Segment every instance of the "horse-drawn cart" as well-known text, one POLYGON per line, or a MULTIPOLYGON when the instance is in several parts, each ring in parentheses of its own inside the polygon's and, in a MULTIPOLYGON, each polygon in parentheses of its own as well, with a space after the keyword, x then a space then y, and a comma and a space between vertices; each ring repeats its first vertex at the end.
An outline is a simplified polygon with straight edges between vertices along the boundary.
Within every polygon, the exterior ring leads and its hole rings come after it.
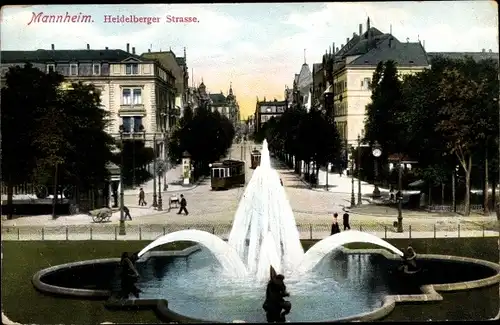
POLYGON ((93 222, 98 223, 108 222, 110 219, 112 215, 112 210, 108 208, 100 208, 102 209, 98 209, 90 211, 89 212, 89 216, 91 216, 93 221, 93 222))

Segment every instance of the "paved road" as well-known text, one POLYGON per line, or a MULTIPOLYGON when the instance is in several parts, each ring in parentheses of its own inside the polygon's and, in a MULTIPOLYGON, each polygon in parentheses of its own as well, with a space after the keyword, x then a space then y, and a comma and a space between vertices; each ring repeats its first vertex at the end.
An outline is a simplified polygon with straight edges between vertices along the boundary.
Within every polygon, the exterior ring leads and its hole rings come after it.
MULTIPOLYGON (((211 191, 210 179, 206 179, 197 186, 183 192, 188 202, 189 216, 177 215, 176 210, 170 211, 156 211, 152 208, 130 205, 133 220, 126 223, 131 226, 141 226, 145 232, 148 226, 168 227, 172 226, 180 229, 204 225, 211 229, 220 225, 227 225, 228 229, 220 232, 221 236, 228 232, 241 197, 244 191, 243 187, 222 191, 211 191)), ((329 226, 333 212, 342 213, 343 207, 348 206, 350 201, 350 193, 318 191, 310 190, 298 176, 279 162, 273 159, 272 164, 276 168, 282 179, 297 222, 304 230, 304 236, 310 236, 309 225, 313 226, 313 233, 315 238, 322 238, 328 234, 329 226)), ((492 217, 478 217, 447 216, 438 218, 429 218, 422 214, 416 215, 404 215, 405 234, 394 234, 394 236, 409 236, 410 225, 414 234, 421 232, 424 237, 434 236, 434 232, 438 233, 443 232, 442 236, 458 236, 459 226, 463 236, 467 230, 478 232, 475 235, 489 234, 496 219, 492 217)), ((50 216, 36 216, 19 218, 2 222, 2 227, 22 227, 21 234, 31 226, 36 233, 43 227, 53 229, 53 233, 65 237, 65 227, 70 226, 70 232, 77 233, 79 228, 88 238, 88 229, 93 228, 95 239, 98 231, 105 232, 107 236, 114 237, 114 228, 119 224, 119 213, 115 213, 108 224, 93 224, 88 216, 70 216, 60 217, 56 220, 51 220, 50 216), (56 228, 64 227, 62 232, 56 228)), ((392 224, 395 220, 394 215, 384 216, 373 216, 366 212, 358 214, 354 210, 351 214, 351 223, 354 228, 384 234, 393 232, 392 224)), ((234 145, 227 157, 240 159, 243 152, 246 163, 246 177, 248 182, 254 172, 250 167, 250 153, 255 145, 248 143, 244 145, 234 145)), ((17 231, 11 230, 11 235, 17 238, 17 231)), ((153 238, 159 234, 155 231, 150 234, 153 238)), ((168 202, 168 197, 164 197, 164 202, 168 202)), ((130 198, 135 199, 132 193, 130 198)))

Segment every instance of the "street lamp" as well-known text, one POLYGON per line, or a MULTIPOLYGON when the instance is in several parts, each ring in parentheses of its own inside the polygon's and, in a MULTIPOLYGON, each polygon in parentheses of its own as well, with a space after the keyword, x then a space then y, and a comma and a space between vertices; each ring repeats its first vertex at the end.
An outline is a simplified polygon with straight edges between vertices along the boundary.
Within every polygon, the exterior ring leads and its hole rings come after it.
POLYGON ((351 202, 351 207, 354 207, 356 203, 355 200, 355 193, 354 189, 355 185, 354 176, 354 147, 351 146, 351 166, 350 170, 351 178, 351 197, 350 204, 351 202))
POLYGON ((124 179, 123 175, 124 161, 124 156, 123 152, 124 150, 124 146, 123 135, 124 129, 123 125, 120 125, 119 129, 120 137, 121 148, 120 157, 121 162, 120 165, 120 181, 119 185, 120 189, 120 218, 119 235, 126 235, 125 223, 124 212, 124 179))
POLYGON ((403 220, 402 213, 403 196, 402 183, 403 170, 406 166, 407 170, 411 169, 411 163, 417 163, 414 161, 404 160, 400 153, 397 158, 392 160, 396 163, 389 166, 391 170, 395 168, 397 163, 398 173, 398 191, 396 197, 398 204, 397 230, 397 232, 401 233, 404 231, 402 221, 403 220))
POLYGON ((159 160, 157 164, 157 169, 155 172, 157 173, 158 177, 158 196, 157 209, 158 211, 162 211, 162 205, 161 186, 161 178, 165 169, 165 163, 163 160, 159 160))
MULTIPOLYGON (((153 164, 153 171, 156 171, 157 151, 156 153, 156 134, 154 134, 153 137, 153 157, 154 155, 153 164)), ((157 203, 156 184, 156 178, 154 174, 153 177, 153 201, 152 205, 155 209, 157 207, 157 203)))
POLYGON ((377 141, 375 141, 372 146, 372 154, 374 157, 374 184, 373 199, 377 199, 381 197, 380 191, 378 187, 378 159, 381 155, 382 153, 382 149, 380 145, 377 141))
POLYGON ((361 169, 361 137, 358 133, 357 142, 357 168, 358 188, 358 205, 360 205, 362 204, 361 181, 361 177, 360 173, 361 169))

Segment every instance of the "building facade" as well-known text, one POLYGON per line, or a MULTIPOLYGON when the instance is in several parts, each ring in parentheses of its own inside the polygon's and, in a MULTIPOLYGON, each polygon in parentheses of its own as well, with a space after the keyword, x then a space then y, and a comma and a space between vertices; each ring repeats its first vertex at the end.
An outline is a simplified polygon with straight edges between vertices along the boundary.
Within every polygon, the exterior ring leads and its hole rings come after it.
POLYGON ((239 123, 240 119, 240 113, 238 104, 236 100, 236 97, 233 92, 232 86, 231 84, 227 96, 224 95, 222 91, 218 94, 209 94, 210 102, 209 100, 209 105, 212 112, 218 111, 222 115, 228 118, 233 124, 235 127, 239 123))
POLYGON ((153 52, 149 51, 141 55, 141 57, 147 60, 156 60, 166 69, 170 71, 175 78, 175 112, 182 115, 183 109, 188 105, 189 87, 189 72, 187 62, 186 49, 184 49, 184 57, 178 57, 171 50, 163 52, 153 52))
POLYGON ((158 152, 162 157, 166 156, 166 146, 165 135, 175 122, 175 91, 175 78, 172 73, 155 60, 149 60, 135 54, 135 48, 127 44, 126 50, 116 49, 91 49, 89 44, 84 50, 56 50, 53 44, 50 50, 41 49, 34 51, 1 51, 2 79, 9 67, 29 63, 43 71, 49 73, 54 71, 59 73, 65 77, 66 82, 81 82, 85 84, 93 84, 100 93, 101 107, 109 113, 110 121, 106 131, 116 138, 145 140, 147 146, 152 147, 154 137, 157 142, 158 152))
POLYGON ((254 116, 254 131, 257 132, 261 129, 262 125, 268 121, 273 117, 278 118, 286 111, 288 105, 286 100, 284 101, 279 101, 275 99, 272 101, 266 101, 265 97, 263 101, 259 101, 257 97, 257 102, 255 111, 254 116))

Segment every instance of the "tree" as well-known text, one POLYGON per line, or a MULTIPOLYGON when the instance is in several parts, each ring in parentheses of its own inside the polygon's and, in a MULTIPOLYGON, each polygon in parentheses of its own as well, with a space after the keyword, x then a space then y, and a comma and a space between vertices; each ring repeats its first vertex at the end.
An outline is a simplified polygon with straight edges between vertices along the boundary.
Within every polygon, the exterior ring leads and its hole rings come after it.
POLYGON ((493 110, 493 105, 486 102, 493 102, 494 94, 492 90, 492 79, 493 73, 486 74, 483 67, 470 57, 460 61, 457 66, 445 68, 439 87, 443 104, 440 110, 441 120, 436 128, 444 134, 448 150, 456 156, 465 173, 465 215, 470 214, 470 179, 474 153, 493 133, 495 128, 491 122, 493 110))
POLYGON ((170 153, 170 158, 172 162, 177 162, 181 159, 184 152, 187 151, 191 156, 195 164, 195 174, 206 174, 209 169, 208 165, 213 162, 218 160, 226 154, 232 143, 235 135, 234 127, 228 119, 217 112, 210 112, 207 105, 203 105, 198 107, 191 120, 188 116, 184 116, 181 120, 178 128, 174 131, 169 143, 170 153))
POLYGON ((10 68, 6 74, 6 88, 2 88, 2 112, 1 117, 2 127, 1 131, 2 141, 2 175, 7 185, 7 212, 8 218, 12 218, 12 210, 13 186, 32 180, 33 175, 37 162, 35 151, 35 136, 36 120, 44 110, 48 110, 50 105, 54 105, 57 97, 56 89, 63 78, 59 75, 48 75, 35 68, 31 64, 27 64, 23 67, 18 66, 10 68))

